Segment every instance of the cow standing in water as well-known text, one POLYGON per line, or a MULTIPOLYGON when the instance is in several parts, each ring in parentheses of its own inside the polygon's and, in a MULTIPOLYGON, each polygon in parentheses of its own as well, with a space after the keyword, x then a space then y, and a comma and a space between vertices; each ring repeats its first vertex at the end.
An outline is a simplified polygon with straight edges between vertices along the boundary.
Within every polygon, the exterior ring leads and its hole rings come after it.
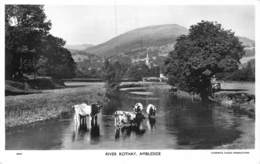
POLYGON ((115 127, 119 128, 125 126, 132 126, 137 124, 143 120, 144 118, 143 113, 142 115, 143 105, 141 103, 137 103, 136 105, 135 103, 134 109, 133 107, 134 112, 126 111, 116 111, 114 114, 115 119, 114 123, 115 127))
POLYGON ((142 104, 143 103, 138 102, 140 103, 136 103, 133 109, 136 116, 135 117, 134 121, 135 125, 138 129, 142 129, 142 123, 145 118, 142 112, 144 108, 142 104))
POLYGON ((115 119, 114 123, 115 127, 120 128, 124 126, 132 126, 132 125, 134 122, 136 115, 134 112, 122 111, 116 111, 114 114, 115 119))
POLYGON ((146 109, 146 113, 148 114, 148 118, 155 118, 157 108, 156 110, 156 108, 153 104, 149 104, 146 109))
POLYGON ((148 130, 150 130, 154 129, 156 121, 155 118, 157 109, 156 108, 153 104, 149 104, 146 109, 146 112, 148 116, 147 124, 148 130))
POLYGON ((135 130, 136 134, 142 134, 146 131, 142 128, 142 122, 145 118, 142 112, 143 108, 143 105, 140 103, 136 103, 133 109, 134 110, 133 112, 125 111, 117 111, 114 113, 115 121, 115 128, 116 126, 115 133, 115 137, 116 139, 120 137, 120 133, 123 133, 127 135, 125 136, 130 136, 131 132, 135 130))
POLYGON ((137 103, 135 104, 133 109, 135 113, 142 113, 144 107, 143 107, 142 103, 138 102, 140 103, 137 103))
POLYGON ((81 103, 83 104, 74 105, 73 107, 75 112, 74 117, 74 119, 76 130, 81 126, 87 127, 87 116, 89 120, 88 126, 89 125, 91 128, 91 122, 93 121, 94 124, 97 124, 97 115, 100 111, 102 106, 97 103, 91 104, 92 105, 88 105, 85 103, 81 103))

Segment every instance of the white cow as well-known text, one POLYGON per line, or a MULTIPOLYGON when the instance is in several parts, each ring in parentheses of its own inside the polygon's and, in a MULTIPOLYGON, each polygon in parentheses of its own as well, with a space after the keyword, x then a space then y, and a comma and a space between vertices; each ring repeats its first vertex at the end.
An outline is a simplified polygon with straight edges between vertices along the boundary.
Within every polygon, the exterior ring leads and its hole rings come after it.
POLYGON ((75 126, 78 127, 82 124, 83 121, 83 124, 86 123, 85 120, 86 122, 85 118, 88 117, 89 117, 89 125, 91 125, 91 105, 87 105, 86 103, 81 103, 83 104, 78 104, 73 106, 75 112, 74 116, 75 126))
POLYGON ((97 124, 97 115, 100 111, 102 107, 103 106, 97 103, 96 103, 89 105, 85 103, 81 103, 83 104, 74 105, 73 107, 75 112, 74 118, 75 122, 75 125, 77 128, 82 124, 86 126, 86 122, 87 116, 89 121, 89 125, 90 127, 93 120, 93 123, 97 124))
POLYGON ((133 109, 135 113, 141 113, 144 107, 143 107, 142 103, 138 102, 140 103, 136 103, 133 109))
POLYGON ((132 112, 124 111, 116 111, 114 114, 115 120, 114 118, 115 127, 119 127, 119 128, 123 126, 130 126, 133 122, 136 116, 136 114, 132 112))
POLYGON ((149 104, 146 109, 146 113, 147 113, 149 118, 154 117, 155 117, 156 113, 156 109, 157 110, 155 106, 153 104, 149 104))

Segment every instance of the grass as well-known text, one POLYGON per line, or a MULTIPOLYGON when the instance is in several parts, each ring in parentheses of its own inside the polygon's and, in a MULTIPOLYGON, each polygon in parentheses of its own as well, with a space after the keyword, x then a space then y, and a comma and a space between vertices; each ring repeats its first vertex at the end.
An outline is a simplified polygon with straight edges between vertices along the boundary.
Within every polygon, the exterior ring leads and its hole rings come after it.
POLYGON ((57 89, 44 91, 43 93, 26 95, 8 96, 5 97, 5 122, 6 128, 8 128, 31 123, 59 117, 62 114, 68 112, 73 112, 72 105, 84 102, 93 103, 91 102, 102 101, 104 98, 105 90, 103 84, 98 84, 92 83, 94 84, 82 87, 73 88, 57 89))
POLYGON ((39 91, 33 90, 29 88, 29 86, 24 83, 20 82, 13 81, 9 80, 6 80, 5 83, 5 94, 8 95, 15 95, 26 94, 39 93, 39 91))
POLYGON ((27 79, 26 82, 21 82, 9 80, 5 80, 5 95, 7 96, 12 95, 31 94, 35 93, 39 93, 44 89, 64 88, 65 86, 62 80, 56 80, 49 77, 38 77, 35 79, 27 79))

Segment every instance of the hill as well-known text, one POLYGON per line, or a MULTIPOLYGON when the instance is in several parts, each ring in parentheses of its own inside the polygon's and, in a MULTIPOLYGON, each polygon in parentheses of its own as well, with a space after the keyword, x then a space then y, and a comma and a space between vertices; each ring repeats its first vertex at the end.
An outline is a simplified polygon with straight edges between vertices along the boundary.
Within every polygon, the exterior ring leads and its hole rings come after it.
POLYGON ((91 47, 95 45, 89 44, 76 44, 74 45, 65 45, 65 48, 72 50, 86 50, 86 49, 91 47))
POLYGON ((164 45, 171 44, 175 42, 178 36, 182 34, 186 34, 188 31, 186 28, 176 24, 167 24, 169 25, 164 25, 150 26, 136 29, 120 35, 104 43, 88 48, 86 51, 90 53, 95 54, 99 56, 105 56, 107 57, 123 53, 127 53, 142 48, 154 47, 158 47, 164 45))
MULTIPOLYGON (((91 54, 95 54, 100 57, 111 57, 116 58, 119 56, 127 56, 135 60, 139 58, 143 58, 146 54, 147 49, 149 48, 149 53, 153 56, 154 53, 160 56, 166 56, 173 48, 177 38, 183 34, 187 34, 188 30, 186 28, 176 24, 168 24, 162 25, 150 26, 136 29, 125 33, 113 38, 108 41, 98 45, 90 47, 84 50, 86 52, 91 54)), ((242 42, 245 47, 246 55, 244 56, 254 56, 254 48, 255 44, 254 40, 244 37, 238 36, 239 40, 242 42)))
POLYGON ((248 38, 239 36, 239 39, 243 44, 246 48, 251 47, 255 47, 255 41, 248 38))
POLYGON ((81 62, 85 60, 89 60, 91 57, 96 56, 96 55, 89 53, 83 50, 79 50, 69 49, 69 50, 71 53, 73 58, 76 63, 81 62))

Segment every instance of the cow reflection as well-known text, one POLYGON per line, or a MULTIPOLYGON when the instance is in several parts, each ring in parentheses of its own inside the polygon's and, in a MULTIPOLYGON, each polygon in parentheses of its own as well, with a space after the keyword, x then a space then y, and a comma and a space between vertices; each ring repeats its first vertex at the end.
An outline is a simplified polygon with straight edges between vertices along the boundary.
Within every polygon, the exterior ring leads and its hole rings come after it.
POLYGON ((72 141, 86 140, 89 141, 93 140, 95 141, 99 139, 100 133, 100 128, 99 124, 98 124, 96 119, 92 119, 91 122, 91 126, 90 130, 87 126, 87 124, 81 124, 78 129, 73 131, 72 137, 72 141))
POLYGON ((81 124, 78 128, 78 129, 73 131, 72 137, 72 141, 76 141, 77 139, 77 141, 82 140, 84 140, 85 136, 86 137, 88 130, 89 132, 87 125, 88 124, 81 124))
POLYGON ((92 127, 90 132, 91 138, 96 138, 100 136, 100 127, 97 122, 97 120, 93 121, 91 121, 91 127, 92 127))
POLYGON ((115 139, 119 139, 121 136, 124 140, 125 139, 129 137, 133 134, 134 134, 138 136, 142 136, 145 132, 146 131, 143 127, 142 125, 138 126, 127 126, 120 128, 116 128, 115 133, 115 139))
POLYGON ((155 127, 156 119, 154 118, 148 118, 146 121, 147 127, 150 132, 152 130, 155 129, 155 127))

